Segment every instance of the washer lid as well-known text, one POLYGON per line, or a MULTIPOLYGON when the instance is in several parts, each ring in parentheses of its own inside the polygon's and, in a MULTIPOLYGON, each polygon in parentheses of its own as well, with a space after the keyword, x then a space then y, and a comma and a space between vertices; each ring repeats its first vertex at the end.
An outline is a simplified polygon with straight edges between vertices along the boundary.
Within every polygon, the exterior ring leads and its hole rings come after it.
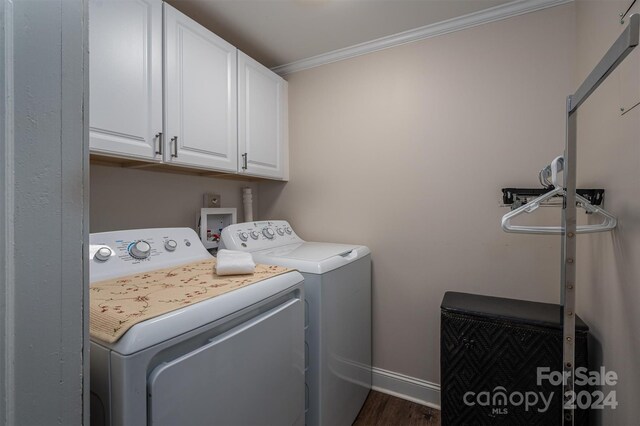
POLYGON ((278 257, 283 257, 305 261, 320 262, 331 257, 345 255, 359 246, 339 244, 312 242, 304 242, 280 247, 262 252, 266 255, 278 257))
POLYGON ((316 242, 303 242, 260 251, 252 253, 255 261, 259 263, 278 265, 296 269, 301 272, 318 274, 322 274, 345 265, 370 254, 370 250, 364 246, 316 242))

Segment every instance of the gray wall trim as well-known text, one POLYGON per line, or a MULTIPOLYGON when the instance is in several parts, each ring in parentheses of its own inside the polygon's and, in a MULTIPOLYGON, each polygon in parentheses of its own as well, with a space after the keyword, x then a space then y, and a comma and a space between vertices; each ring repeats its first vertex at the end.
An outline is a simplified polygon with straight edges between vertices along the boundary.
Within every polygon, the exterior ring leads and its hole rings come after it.
POLYGON ((78 343, 80 348, 79 365, 81 377, 79 397, 81 424, 89 424, 90 369, 89 364, 89 267, 88 258, 89 236, 89 65, 88 38, 88 0, 61 0, 62 19, 61 38, 62 42, 61 55, 63 64, 68 63, 74 64, 71 70, 63 70, 61 78, 61 121, 62 125, 61 164, 63 170, 61 187, 63 204, 67 205, 72 214, 62 215, 62 246, 72 248, 64 251, 62 261, 64 265, 73 265, 75 269, 63 268, 63 284, 67 281, 79 283, 75 291, 80 309, 76 310, 74 318, 69 318, 69 326, 75 327, 73 339, 74 345, 78 343), (74 143, 65 143, 66 139, 74 140, 74 143), (79 332, 81 340, 77 342, 79 332))
MULTIPOLYGON (((82 369, 83 373, 82 392, 82 415, 83 425, 90 425, 90 352, 89 313, 90 309, 89 292, 90 273, 89 262, 90 208, 90 142, 89 135, 90 131, 89 108, 90 103, 89 44, 89 0, 81 0, 81 13, 76 19, 82 20, 82 30, 81 39, 75 39, 82 42, 80 46, 83 66, 81 71, 83 84, 82 89, 82 134, 82 183, 81 189, 82 197, 82 249, 81 254, 83 272, 82 277, 83 282, 82 289, 82 343, 82 369)), ((72 78, 68 83, 72 85, 76 84, 72 78)))
POLYGON ((83 356, 84 379, 83 386, 83 415, 84 425, 90 425, 90 326, 89 319, 90 295, 89 288, 90 278, 89 255, 90 217, 90 101, 90 76, 89 35, 89 0, 83 0, 83 41, 84 45, 83 52, 84 99, 83 118, 83 174, 84 178, 83 185, 83 250, 82 254, 84 271, 83 278, 83 321, 84 341, 83 356))
POLYGON ((88 350, 83 343, 88 341, 88 272, 87 253, 88 231, 88 131, 86 113, 88 106, 86 0, 50 0, 43 2, 2 0, 0 8, 2 55, 0 89, 4 99, 0 121, 2 133, 0 171, 2 198, 0 202, 0 258, 3 274, 0 284, 0 303, 3 307, 0 334, 0 376, 3 380, 0 391, 0 424, 88 424, 88 350))
POLYGON ((0 190, 1 195, 0 200, 0 274, 3 274, 0 278, 0 424, 6 424, 6 390, 7 386, 6 373, 9 370, 6 368, 7 350, 6 343, 6 322, 7 318, 6 311, 6 230, 6 198, 7 198, 5 170, 6 166, 6 100, 5 63, 4 58, 6 50, 5 23, 5 8, 6 0, 3 0, 0 4, 0 44, 2 47, 0 58, 0 95, 3 100, 0 104, 0 190))
POLYGON ((0 332, 0 384, 0 422, 7 424, 14 424, 13 412, 14 386, 13 361, 13 295, 14 291, 13 244, 13 222, 14 200, 13 167, 14 136, 13 129, 13 6, 12 0, 3 0, 0 5, 1 43, 3 49, 0 58, 0 94, 3 100, 1 104, 2 111, 0 115, 0 131, 3 137, 0 143, 0 151, 3 155, 3 160, 0 164, 0 189, 3 193, 0 199, 0 257, 0 270, 3 274, 0 284, 0 310, 2 317, 0 332))

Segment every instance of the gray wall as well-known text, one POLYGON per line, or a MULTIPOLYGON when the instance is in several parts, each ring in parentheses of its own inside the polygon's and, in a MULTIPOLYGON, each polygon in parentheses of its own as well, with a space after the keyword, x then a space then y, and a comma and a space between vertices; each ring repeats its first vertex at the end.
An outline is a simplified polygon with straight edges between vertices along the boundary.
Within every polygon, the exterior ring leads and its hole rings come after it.
POLYGON ((243 221, 242 188, 247 187, 252 188, 254 205, 254 219, 257 213, 257 183, 154 171, 106 166, 91 165, 90 175, 91 187, 91 232, 99 232, 113 230, 158 227, 186 227, 195 228, 196 215, 199 215, 204 193, 209 192, 220 194, 222 201, 221 207, 233 207, 237 208, 239 222, 243 221))
POLYGON ((4 77, 0 82, 4 95, 1 173, 3 181, 1 201, 3 236, 0 248, 4 276, 0 283, 3 328, 0 341, 2 357, 2 423, 11 425, 80 424, 88 421, 88 385, 87 316, 84 309, 87 302, 88 271, 85 267, 88 230, 87 197, 88 135, 84 120, 87 115, 86 52, 85 2, 81 0, 51 0, 44 2, 2 0, 3 31, 1 40, 5 56, 4 77))
MULTIPOLYGON (((9 353, 11 344, 7 339, 7 331, 11 317, 6 301, 6 293, 12 287, 6 283, 10 277, 7 266, 12 262, 10 254, 10 242, 7 238, 8 225, 7 218, 11 216, 11 208, 8 202, 7 179, 7 169, 9 156, 3 155, 3 159, 0 163, 0 191, 2 195, 0 199, 0 272, 3 276, 0 276, 0 425, 7 425, 7 402, 6 398, 7 392, 11 392, 11 387, 7 380, 9 371, 6 367, 8 358, 13 356, 9 353)), ((5 56, 12 56, 12 48, 8 42, 6 32, 10 30, 6 28, 6 16, 12 12, 7 10, 8 4, 5 0, 0 3, 0 42, 4 54, 0 55, 0 99, 5 99, 0 105, 0 153, 7 153, 7 148, 14 142, 7 140, 7 128, 13 124, 6 121, 12 119, 7 116, 7 107, 9 103, 5 100, 7 93, 12 93, 11 89, 6 88, 6 81, 5 56)))
MULTIPOLYGON (((312 240, 360 243, 371 247, 373 264, 373 352, 374 366, 439 384, 439 306, 445 291, 454 290, 549 302, 559 302, 559 237, 506 234, 500 228, 500 217, 509 210, 500 206, 502 186, 538 186, 537 171, 563 151, 565 134, 564 99, 573 87, 574 4, 568 4, 393 48, 289 75, 291 178, 290 183, 260 183, 260 219, 288 218, 303 237, 312 240)), ((547 213, 560 217, 560 209, 540 209, 547 213)))

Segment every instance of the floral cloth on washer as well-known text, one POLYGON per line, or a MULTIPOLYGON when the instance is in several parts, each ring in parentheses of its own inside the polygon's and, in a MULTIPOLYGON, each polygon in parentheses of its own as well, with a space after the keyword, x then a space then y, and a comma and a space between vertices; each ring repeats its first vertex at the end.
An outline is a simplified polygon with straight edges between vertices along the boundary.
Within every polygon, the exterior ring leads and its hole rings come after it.
POLYGON ((219 276, 214 273, 215 259, 187 264, 94 283, 90 287, 90 337, 109 343, 114 343, 135 324, 202 301, 258 282, 293 270, 284 267, 258 264, 254 273, 250 275, 219 276))

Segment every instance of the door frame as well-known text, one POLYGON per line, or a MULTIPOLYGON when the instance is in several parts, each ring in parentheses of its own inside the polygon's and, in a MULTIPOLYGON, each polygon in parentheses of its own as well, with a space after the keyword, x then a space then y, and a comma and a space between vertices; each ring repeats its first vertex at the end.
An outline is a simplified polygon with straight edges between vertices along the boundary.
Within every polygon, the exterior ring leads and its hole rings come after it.
POLYGON ((89 179, 88 108, 88 37, 87 0, 50 0, 43 2, 0 0, 0 92, 3 96, 0 115, 0 255, 0 424, 89 424, 89 411, 88 292, 89 179))

